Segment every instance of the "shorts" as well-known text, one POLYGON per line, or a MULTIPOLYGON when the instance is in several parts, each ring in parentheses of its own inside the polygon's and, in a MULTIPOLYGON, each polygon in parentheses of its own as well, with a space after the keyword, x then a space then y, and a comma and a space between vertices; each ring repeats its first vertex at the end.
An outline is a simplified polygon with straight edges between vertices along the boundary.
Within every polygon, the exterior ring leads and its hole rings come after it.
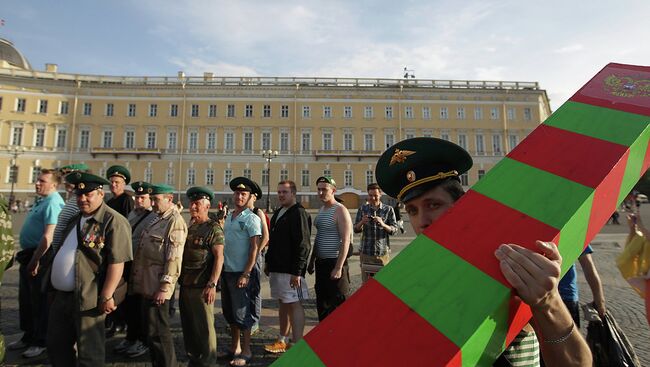
POLYGON ((259 293, 259 289, 255 289, 254 283, 249 281, 247 288, 238 288, 237 283, 239 278, 243 272, 222 272, 222 291, 221 293, 223 314, 228 324, 233 324, 242 330, 249 330, 255 322, 253 318, 253 313, 251 307, 253 304, 251 300, 255 297, 255 292, 259 293))
POLYGON ((269 282, 271 290, 271 298, 280 300, 280 301, 285 304, 293 303, 308 299, 309 299, 308 290, 308 285, 304 277, 300 277, 300 286, 298 289, 290 287, 290 280, 293 274, 283 273, 277 273, 271 272, 269 276, 269 282))

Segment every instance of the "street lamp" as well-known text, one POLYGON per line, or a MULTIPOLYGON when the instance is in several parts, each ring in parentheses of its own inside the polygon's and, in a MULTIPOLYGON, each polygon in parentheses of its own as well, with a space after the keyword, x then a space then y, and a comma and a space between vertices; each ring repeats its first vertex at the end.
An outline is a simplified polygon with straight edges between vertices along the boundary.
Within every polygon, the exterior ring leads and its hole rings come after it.
POLYGON ((270 149, 268 150, 264 150, 262 151, 262 155, 267 161, 267 189, 266 206, 266 210, 268 214, 270 211, 270 188, 271 174, 270 176, 271 161, 278 156, 278 152, 270 149))
POLYGON ((9 207, 11 208, 15 200, 14 195, 14 188, 15 184, 17 181, 17 171, 18 167, 16 163, 17 163, 17 158, 19 154, 18 150, 16 149, 12 151, 13 155, 13 157, 10 162, 10 176, 11 186, 9 200, 9 207))

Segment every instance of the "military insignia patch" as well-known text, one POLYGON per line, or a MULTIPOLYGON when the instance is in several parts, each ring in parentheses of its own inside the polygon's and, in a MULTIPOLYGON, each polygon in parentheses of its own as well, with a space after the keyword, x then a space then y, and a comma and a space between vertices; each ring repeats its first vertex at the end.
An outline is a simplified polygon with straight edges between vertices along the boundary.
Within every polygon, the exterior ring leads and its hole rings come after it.
POLYGON ((406 173, 406 177, 409 182, 414 182, 416 179, 416 175, 414 171, 409 171, 406 173))
POLYGON ((403 163, 406 159, 409 156, 416 153, 415 151, 404 150, 396 149, 390 161, 389 166, 394 164, 397 163, 403 163))
POLYGON ((619 76, 612 74, 604 79, 604 86, 606 91, 615 96, 631 98, 632 97, 650 97, 650 79, 635 79, 630 76, 619 76))

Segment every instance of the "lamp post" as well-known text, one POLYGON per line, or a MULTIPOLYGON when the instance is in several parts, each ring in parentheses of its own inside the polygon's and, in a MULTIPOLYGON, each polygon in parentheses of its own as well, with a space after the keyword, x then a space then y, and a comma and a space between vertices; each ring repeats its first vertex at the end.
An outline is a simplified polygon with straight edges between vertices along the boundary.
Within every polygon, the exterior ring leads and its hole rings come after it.
POLYGON ((17 159, 19 152, 16 148, 12 152, 12 156, 13 156, 10 162, 10 176, 11 186, 9 200, 9 207, 11 208, 15 200, 14 194, 14 190, 15 184, 17 181, 17 159))
POLYGON ((271 161, 278 156, 278 152, 270 149, 268 150, 264 150, 262 151, 262 155, 267 161, 267 189, 266 206, 266 210, 268 214, 270 211, 270 188, 271 174, 270 176, 271 161))

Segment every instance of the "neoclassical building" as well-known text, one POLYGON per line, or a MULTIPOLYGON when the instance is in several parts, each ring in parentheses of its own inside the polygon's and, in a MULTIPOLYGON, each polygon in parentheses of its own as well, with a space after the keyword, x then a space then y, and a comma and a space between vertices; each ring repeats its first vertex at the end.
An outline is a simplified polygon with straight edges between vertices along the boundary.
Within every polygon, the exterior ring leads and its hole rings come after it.
POLYGON ((470 186, 551 114, 547 93, 535 82, 299 77, 222 77, 207 72, 202 76, 186 76, 182 71, 175 76, 126 77, 59 73, 55 64, 46 64, 44 70, 35 70, 21 53, 8 41, 0 39, 0 177, 0 192, 6 196, 14 192, 17 198, 31 196, 35 177, 40 168, 52 168, 71 163, 85 162, 97 174, 103 175, 112 164, 122 164, 131 171, 133 179, 172 184, 181 193, 191 186, 206 185, 223 197, 229 194, 228 182, 235 176, 248 176, 263 185, 265 194, 270 179, 272 193, 278 181, 289 178, 297 183, 300 200, 307 206, 316 206, 315 179, 322 175, 331 175, 336 180, 348 206, 356 206, 368 183, 373 182, 376 160, 387 147, 400 140, 418 136, 431 136, 450 140, 466 148, 473 156, 476 165, 462 179, 463 185, 470 186), (278 155, 270 160, 266 159, 261 154, 269 149, 278 155))

